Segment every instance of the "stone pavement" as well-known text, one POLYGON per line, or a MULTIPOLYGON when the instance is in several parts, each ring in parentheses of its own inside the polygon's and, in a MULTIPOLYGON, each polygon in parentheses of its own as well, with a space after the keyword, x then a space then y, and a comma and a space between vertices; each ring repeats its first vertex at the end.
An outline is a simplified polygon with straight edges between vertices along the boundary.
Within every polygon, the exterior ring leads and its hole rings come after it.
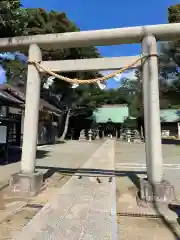
MULTIPOLYGON (((116 170, 126 171, 127 173, 129 172, 140 173, 136 175, 140 176, 138 177, 143 177, 147 174, 143 175, 146 171, 145 145, 146 144, 129 144, 126 142, 122 142, 118 141, 120 142, 116 142, 116 170)), ((177 198, 180 200, 180 190, 179 186, 180 182, 180 146, 172 145, 162 145, 163 154, 164 170, 164 179, 167 180, 174 186, 177 198)), ((132 183, 131 179, 129 181, 132 183)))
MULTIPOLYGON (((118 224, 120 231, 120 239, 125 240, 157 240, 161 239, 166 240, 180 240, 180 227, 177 221, 178 215, 175 211, 172 211, 168 208, 156 207, 148 208, 138 207, 136 199, 138 188, 138 182, 139 178, 146 177, 145 150, 145 144, 131 144, 124 142, 117 141, 115 149, 116 166, 116 170, 120 172, 116 182, 117 190, 117 202, 118 224)), ((180 190, 179 186, 180 182, 180 147, 171 145, 163 145, 164 174, 164 178, 170 182, 175 188, 176 196, 180 201, 180 190)))
POLYGON ((4 187, 7 186, 10 175, 16 172, 20 172, 20 163, 18 162, 3 166, 0 166, 0 189, 1 187, 0 196, 0 221, 4 223, 0 227, 0 239, 11 239, 15 232, 19 231, 28 221, 24 215, 24 214, 31 218, 32 212, 35 213, 33 209, 27 211, 24 207, 28 201, 42 205, 46 204, 51 196, 57 191, 58 186, 60 187, 68 181, 72 174, 68 174, 64 175, 61 171, 63 171, 67 168, 72 169, 72 170, 81 167, 98 148, 102 145, 103 141, 94 141, 90 144, 86 141, 79 143, 79 141, 69 141, 64 144, 49 145, 38 147, 37 156, 37 160, 36 165, 37 171, 41 171, 45 173, 45 179, 46 179, 43 190, 39 195, 32 199, 21 199, 13 198, 6 187, 4 190, 4 187), (5 224, 7 218, 12 220, 5 224))
MULTIPOLYGON (((95 141, 91 144, 90 144, 86 141, 80 143, 79 141, 68 141, 64 144, 47 145, 45 146, 37 147, 37 158, 36 165, 37 171, 41 171, 45 173, 49 169, 56 171, 60 168, 77 168, 83 165, 86 161, 93 153, 93 152, 97 150, 102 143, 101 141, 95 142, 95 141)), ((16 162, 11 164, 5 165, 0 165, 0 184, 8 181, 11 175, 20 171, 20 162, 16 162)))
POLYGON ((103 174, 103 170, 114 169, 114 140, 108 140, 102 145, 84 165, 82 169, 86 169, 86 174, 81 178, 74 176, 61 188, 58 191, 44 208, 31 220, 28 225, 23 228, 13 239, 16 240, 38 240, 42 239, 55 240, 63 240, 67 239, 80 240, 93 239, 97 240, 104 239, 117 239, 116 211, 114 199, 116 194, 115 177, 110 178, 104 175, 103 174), (92 176, 93 169, 96 169, 96 174, 100 175, 97 180, 95 176, 92 176))

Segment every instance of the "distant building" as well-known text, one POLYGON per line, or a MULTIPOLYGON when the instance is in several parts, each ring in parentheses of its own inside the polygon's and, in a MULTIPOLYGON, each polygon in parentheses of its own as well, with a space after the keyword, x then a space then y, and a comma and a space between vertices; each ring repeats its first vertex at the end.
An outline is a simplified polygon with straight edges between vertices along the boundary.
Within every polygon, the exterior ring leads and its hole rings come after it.
MULTIPOLYGON (((120 135, 120 130, 124 127, 124 123, 126 119, 131 119, 130 115, 129 114, 129 110, 128 105, 124 104, 115 104, 111 105, 104 105, 100 108, 96 109, 93 114, 93 118, 94 120, 98 125, 100 130, 100 134, 103 135, 107 135, 111 133, 114 136, 119 137, 120 135)), ((162 135, 176 136, 180 138, 180 110, 178 109, 161 109, 160 112, 161 129, 162 135)))
POLYGON ((94 121, 98 124, 100 132, 100 137, 102 137, 105 135, 111 134, 114 136, 119 137, 120 135, 120 130, 123 126, 124 121, 129 117, 129 109, 127 104, 115 104, 111 105, 104 105, 100 108, 98 108, 94 111, 93 115, 94 121))
POLYGON ((161 127, 162 135, 171 136, 176 136, 180 137, 180 110, 178 109, 162 109, 160 112, 161 127))
MULTIPOLYGON (((1 103, 0 105, 2 109, 6 108, 6 115, 3 119, 11 119, 11 124, 8 124, 8 133, 9 141, 13 145, 19 146, 22 142, 24 123, 25 101, 25 93, 24 88, 16 87, 12 86, 8 84, 4 84, 0 86, 0 95, 1 103), (2 101, 6 96, 7 100, 2 101)), ((41 98, 40 100, 39 113, 39 118, 38 135, 37 144, 43 144, 54 143, 57 135, 58 129, 57 131, 59 119, 62 113, 60 109, 41 98)))

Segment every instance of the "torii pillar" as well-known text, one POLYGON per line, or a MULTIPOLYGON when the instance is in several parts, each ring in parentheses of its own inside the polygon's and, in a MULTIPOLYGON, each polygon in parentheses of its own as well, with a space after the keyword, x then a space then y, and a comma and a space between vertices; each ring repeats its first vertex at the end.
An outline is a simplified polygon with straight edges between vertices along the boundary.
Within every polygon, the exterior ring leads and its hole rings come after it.
MULTIPOLYGON (((40 98, 41 82, 41 78, 39 72, 35 66, 29 63, 28 68, 27 77, 26 94, 24 126, 23 135, 23 140, 21 162, 21 166, 20 173, 13 175, 10 184, 21 194, 34 195, 40 190, 42 183, 43 179, 43 175, 39 172, 35 172, 36 158, 37 137, 38 133, 39 110, 40 98)), ((32 44, 29 48, 29 60, 34 61, 42 61, 42 56, 40 48, 36 44, 32 44)))
POLYGON ((158 66, 156 37, 152 35, 148 35, 143 38, 142 43, 142 51, 146 58, 143 62, 142 69, 142 74, 144 106, 145 137, 146 160, 147 168, 147 180, 143 179, 140 180, 141 194, 141 200, 145 200, 145 202, 151 202, 155 201, 160 202, 171 202, 175 198, 174 194, 174 190, 172 186, 168 182, 163 180, 163 158, 162 153, 161 134, 160 115, 159 92, 159 85, 158 66))

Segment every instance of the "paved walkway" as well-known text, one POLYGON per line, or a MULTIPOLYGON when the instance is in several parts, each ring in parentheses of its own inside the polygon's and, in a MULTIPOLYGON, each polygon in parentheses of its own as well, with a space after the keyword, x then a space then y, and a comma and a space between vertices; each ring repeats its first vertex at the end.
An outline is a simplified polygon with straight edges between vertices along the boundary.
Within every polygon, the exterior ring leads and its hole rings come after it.
MULTIPOLYGON (((156 208, 143 208, 138 206, 136 200, 137 192, 138 188, 135 186, 139 184, 139 178, 146 177, 146 169, 145 148, 145 144, 130 144, 126 142, 117 141, 115 150, 116 164, 116 170, 119 171, 119 176, 116 183, 117 189, 117 212, 121 214, 118 215, 118 224, 120 231, 120 240, 157 240, 161 239, 166 240, 176 240, 180 239, 180 228, 178 223, 173 223, 169 220, 175 220, 178 218, 178 214, 173 211, 167 208, 160 208, 159 206, 156 208), (135 214, 141 214, 158 215, 158 218, 140 217, 139 216, 135 217, 135 214), (159 211, 162 215, 159 215, 159 211)), ((180 179, 179 173, 180 165, 180 157, 180 147, 171 145, 162 145, 163 152, 164 172, 164 179, 169 181, 175 188, 176 195, 177 199, 180 199, 180 187, 179 189, 180 179)))
MULTIPOLYGON (((67 141, 67 143, 63 144, 59 144, 43 146, 37 148, 37 152, 36 169, 38 171, 46 172, 50 169, 55 171, 59 168, 77 168, 82 166, 90 157, 93 153, 93 152, 97 150, 102 143, 101 141, 94 142, 90 144, 86 141, 78 142, 80 141, 67 141)), ((5 165, 0 165, 0 185, 5 182, 9 180, 11 175, 20 171, 20 162, 16 162, 16 163, 9 164, 4 166, 5 165)))
MULTIPOLYGON (((122 142, 118 141, 117 143, 116 141, 116 170, 120 170, 129 173, 127 172, 132 172, 136 173, 139 172, 139 177, 144 177, 142 172, 146 172, 146 165, 145 148, 145 144, 129 144, 126 142, 122 142)), ((167 180, 174 186, 177 198, 180 200, 180 186, 179 188, 180 180, 180 146, 172 145, 162 145, 163 157, 163 169, 164 179, 167 180)))
MULTIPOLYGON (((89 176, 87 172, 80 180, 78 176, 73 176, 57 193, 50 201, 22 230, 13 240, 46 240, 44 239, 53 240, 63 240, 67 239, 69 240, 102 239, 116 239, 116 216, 115 199, 116 189, 114 176, 112 179, 112 183, 108 177, 99 177, 97 181, 96 177, 89 176)), ((102 145, 84 165, 83 168, 88 169, 90 174, 94 169, 114 169, 114 140, 109 140, 102 145)))

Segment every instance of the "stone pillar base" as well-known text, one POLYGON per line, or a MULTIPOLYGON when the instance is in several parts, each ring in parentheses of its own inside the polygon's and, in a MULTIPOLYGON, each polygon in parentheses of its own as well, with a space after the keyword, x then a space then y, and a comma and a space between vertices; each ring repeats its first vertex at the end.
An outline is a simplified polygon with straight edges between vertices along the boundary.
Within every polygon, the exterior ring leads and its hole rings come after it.
POLYGON ((13 195, 20 197, 32 197, 36 195, 40 190, 43 184, 43 173, 39 172, 35 172, 30 174, 20 173, 16 173, 11 176, 9 184, 10 186, 10 190, 12 191, 13 195))
POLYGON ((140 190, 138 198, 138 204, 142 206, 147 206, 155 203, 159 205, 160 204, 165 204, 165 205, 170 203, 176 201, 175 193, 174 188, 169 182, 165 181, 165 180, 159 183, 154 184, 154 185, 152 184, 146 179, 141 178, 140 181, 140 190))

